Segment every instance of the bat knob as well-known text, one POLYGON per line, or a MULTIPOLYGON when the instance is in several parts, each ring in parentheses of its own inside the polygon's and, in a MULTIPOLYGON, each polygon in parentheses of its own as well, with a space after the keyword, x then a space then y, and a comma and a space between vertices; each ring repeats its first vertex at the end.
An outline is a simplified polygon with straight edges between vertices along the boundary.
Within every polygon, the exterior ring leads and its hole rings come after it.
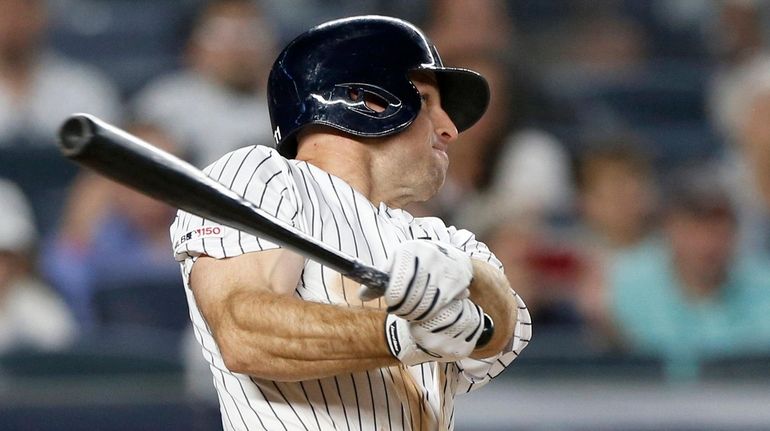
POLYGON ((82 150, 90 141, 94 134, 94 127, 92 118, 86 114, 74 114, 65 121, 60 128, 59 133, 61 151, 67 156, 78 155, 82 150))
POLYGON ((494 333, 494 322, 488 314, 484 313, 484 326, 481 334, 476 343, 476 348, 482 347, 489 343, 494 333))

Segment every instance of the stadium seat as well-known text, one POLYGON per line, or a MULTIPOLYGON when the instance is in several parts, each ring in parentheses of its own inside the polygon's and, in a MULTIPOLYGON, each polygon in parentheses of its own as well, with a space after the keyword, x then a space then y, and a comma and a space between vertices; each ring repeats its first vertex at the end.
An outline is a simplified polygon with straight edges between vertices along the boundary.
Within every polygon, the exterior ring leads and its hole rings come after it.
POLYGON ((150 80, 177 67, 183 50, 186 26, 194 9, 189 7, 190 1, 176 0, 109 0, 95 1, 76 0, 71 6, 58 12, 50 36, 50 41, 55 49, 72 58, 89 63, 99 68, 115 81, 122 95, 127 98, 150 80))
POLYGON ((5 147, 0 147, 0 177, 8 179, 18 184, 29 200, 33 210, 39 232, 44 236, 56 228, 65 198, 67 189, 80 169, 74 163, 64 158, 56 147, 51 143, 44 146, 40 145, 34 146, 13 145, 5 147))
POLYGON ((149 283, 132 283, 124 285, 114 285, 97 290, 94 297, 94 306, 97 317, 101 325, 133 326, 151 328, 175 332, 179 332, 188 326, 189 314, 184 292, 179 284, 149 283))

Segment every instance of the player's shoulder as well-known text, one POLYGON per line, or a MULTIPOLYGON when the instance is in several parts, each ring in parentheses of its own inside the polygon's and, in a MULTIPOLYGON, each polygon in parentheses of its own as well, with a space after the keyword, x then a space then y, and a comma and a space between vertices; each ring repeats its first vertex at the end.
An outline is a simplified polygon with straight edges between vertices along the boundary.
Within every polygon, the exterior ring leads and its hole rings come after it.
POLYGON ((282 158, 274 148, 263 145, 248 145, 235 149, 224 154, 211 165, 216 164, 239 155, 244 158, 246 155, 265 156, 276 157, 276 160, 282 158))
POLYGON ((452 244, 460 248, 471 250, 479 247, 486 248, 486 246, 478 240, 475 233, 469 230, 457 227, 453 225, 447 225, 445 221, 438 217, 427 216, 429 217, 415 217, 411 224, 420 228, 434 239, 452 244))
POLYGON ((440 241, 448 243, 452 243, 452 232, 451 228, 447 226, 443 219, 433 216, 425 216, 421 217, 416 217, 410 222, 410 226, 418 228, 415 232, 417 237, 424 238, 428 237, 434 240, 440 241), (419 232, 423 232, 425 236, 421 236, 419 232))
POLYGON ((274 148, 262 145, 250 145, 233 150, 225 154, 202 170, 209 175, 234 170, 253 172, 264 170, 272 172, 290 170, 290 164, 274 148))
POLYGON ((203 170, 206 175, 219 182, 239 195, 260 205, 270 206, 267 204, 272 200, 280 201, 282 196, 287 199, 289 194, 296 194, 296 183, 292 171, 294 167, 273 148, 259 145, 252 145, 228 152, 203 170))

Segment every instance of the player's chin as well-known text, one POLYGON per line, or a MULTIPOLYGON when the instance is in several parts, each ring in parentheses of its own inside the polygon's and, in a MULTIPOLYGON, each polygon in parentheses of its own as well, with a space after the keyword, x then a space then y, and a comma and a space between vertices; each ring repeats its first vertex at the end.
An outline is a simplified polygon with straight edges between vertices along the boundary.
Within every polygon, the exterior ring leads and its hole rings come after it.
POLYGON ((444 151, 439 149, 433 148, 433 155, 432 160, 433 168, 441 171, 441 177, 445 176, 447 170, 449 165, 449 159, 448 154, 444 151))
POLYGON ((415 193, 414 197, 416 202, 423 202, 428 200, 437 194, 444 182, 446 170, 439 168, 435 163, 426 169, 421 171, 422 174, 414 185, 414 189, 415 193))
POLYGON ((429 179, 426 183, 426 187, 425 188, 429 198, 434 196, 438 192, 445 182, 447 169, 447 163, 442 166, 434 165, 434 169, 430 172, 429 179))

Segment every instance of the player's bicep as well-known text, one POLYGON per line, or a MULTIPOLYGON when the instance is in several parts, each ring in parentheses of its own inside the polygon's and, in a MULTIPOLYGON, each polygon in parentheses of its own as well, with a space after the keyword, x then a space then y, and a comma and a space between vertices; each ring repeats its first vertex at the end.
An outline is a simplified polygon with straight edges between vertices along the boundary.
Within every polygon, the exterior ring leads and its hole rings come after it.
POLYGON ((206 256, 199 257, 193 265, 190 277, 190 286, 199 307, 208 321, 223 312, 218 308, 227 303, 226 299, 231 295, 242 292, 269 292, 279 295, 292 295, 299 281, 304 263, 303 257, 289 250, 283 248, 249 253, 226 259, 217 259, 206 256))

